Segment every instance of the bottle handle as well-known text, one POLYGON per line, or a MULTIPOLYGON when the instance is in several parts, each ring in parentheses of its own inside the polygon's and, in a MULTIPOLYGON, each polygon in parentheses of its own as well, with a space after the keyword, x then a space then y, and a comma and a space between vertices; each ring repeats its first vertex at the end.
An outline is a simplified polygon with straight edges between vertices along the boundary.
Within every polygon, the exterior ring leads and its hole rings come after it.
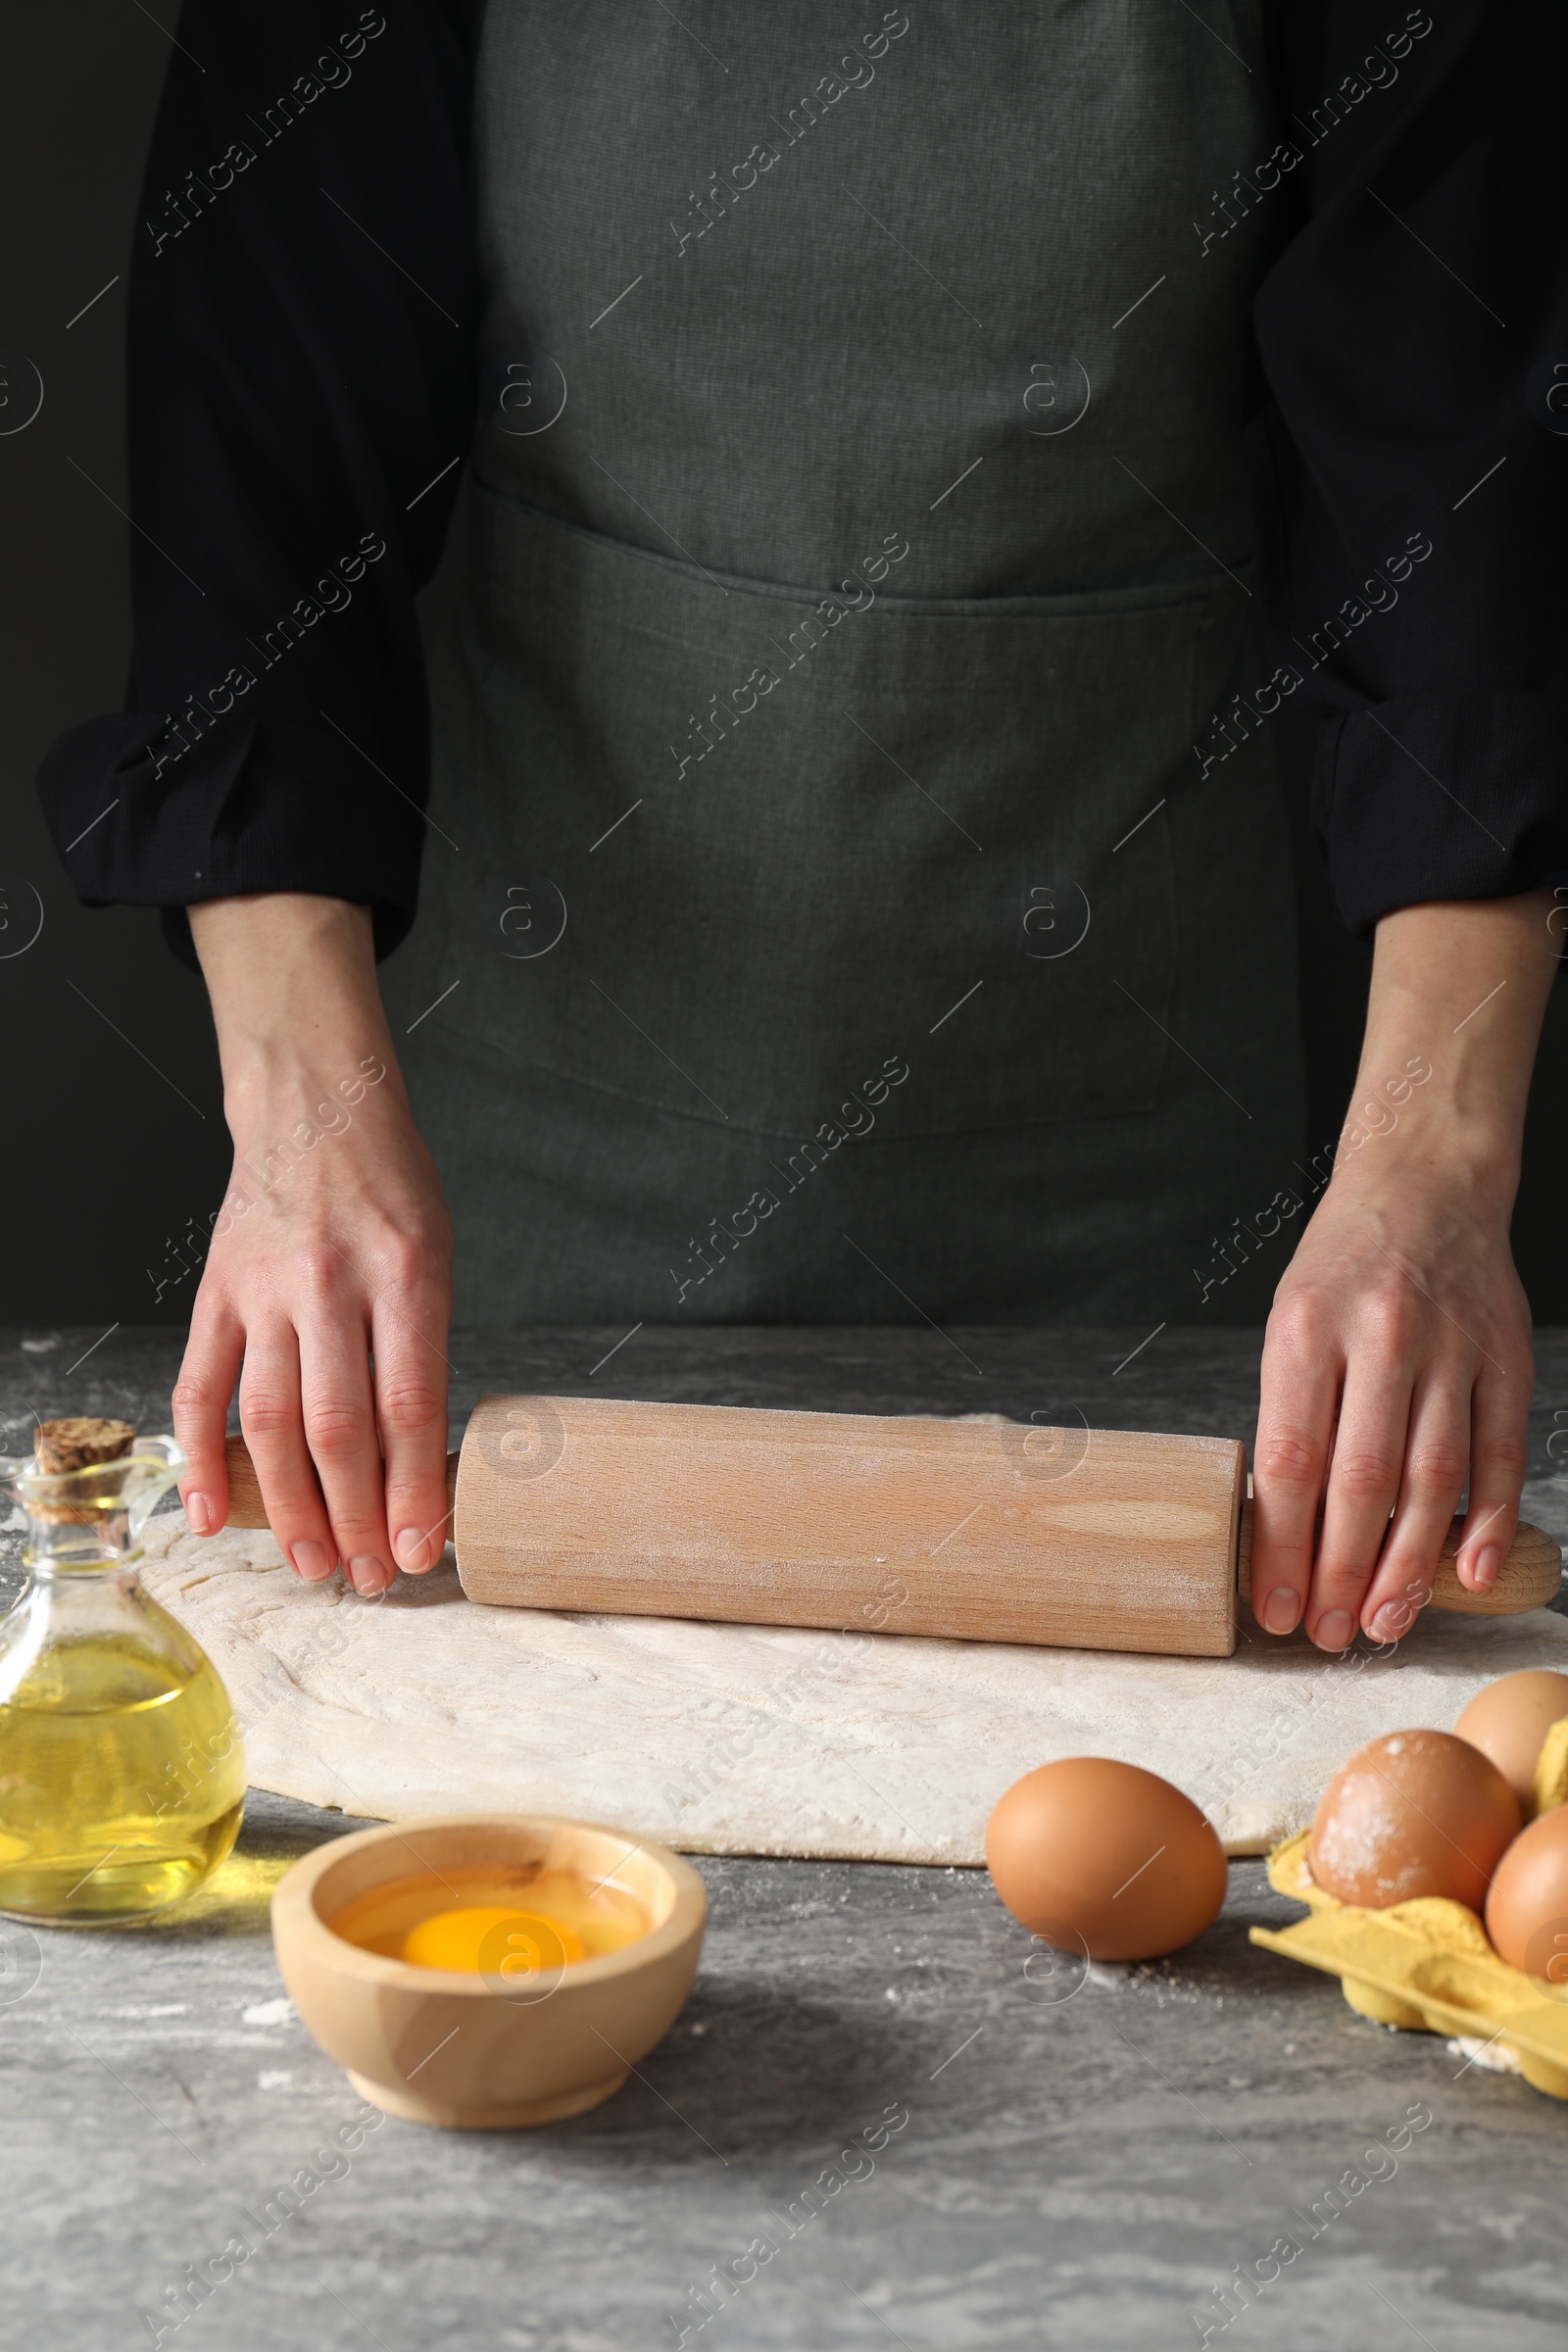
POLYGON ((119 1462, 104 1467, 123 1467, 129 1474, 123 1491, 132 1544, 139 1543, 141 1532, 159 1500, 175 1485, 187 1466, 187 1456, 173 1436, 160 1435, 148 1437, 137 1436, 129 1452, 119 1462))

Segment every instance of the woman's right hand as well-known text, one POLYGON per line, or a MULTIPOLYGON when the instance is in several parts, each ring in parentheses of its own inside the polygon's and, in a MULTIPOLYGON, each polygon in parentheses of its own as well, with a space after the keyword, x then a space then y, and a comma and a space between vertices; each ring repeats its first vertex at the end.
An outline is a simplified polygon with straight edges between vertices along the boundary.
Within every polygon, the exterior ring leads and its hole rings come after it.
POLYGON ((239 1375, 241 1423, 275 1539, 300 1575, 318 1582, 341 1560, 361 1595, 379 1594, 399 1568, 418 1574, 436 1565, 446 1537, 447 1333, 451 1308, 451 1225, 432 1160, 412 1117, 375 982, 368 910, 338 900, 285 893, 194 906, 189 912, 218 1028, 235 1167, 211 1245, 173 1402, 175 1433, 189 1459, 179 1490, 195 1533, 217 1532, 229 1508, 224 1449, 227 1409, 239 1375))

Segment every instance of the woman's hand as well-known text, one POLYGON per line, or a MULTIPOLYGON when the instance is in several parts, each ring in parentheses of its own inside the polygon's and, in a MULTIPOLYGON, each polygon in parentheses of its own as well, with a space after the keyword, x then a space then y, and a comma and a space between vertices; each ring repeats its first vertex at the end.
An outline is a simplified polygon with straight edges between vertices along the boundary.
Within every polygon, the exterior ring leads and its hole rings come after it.
POLYGON ((451 1227, 433 1165, 410 1112, 376 988, 368 910, 324 898, 278 894, 192 907, 192 928, 215 1007, 236 1160, 230 1189, 217 1222, 173 1402, 176 1434, 190 1460, 180 1491, 196 1533, 216 1532, 228 1512, 224 1443, 227 1406, 239 1373, 241 1421, 274 1535, 299 1573, 315 1582, 343 1562, 362 1595, 382 1592, 399 1567, 419 1574, 440 1559, 448 1515, 445 1477, 451 1227))
POLYGON ((1529 1077, 1558 943, 1548 934, 1544 893, 1515 900, 1403 908, 1380 923, 1362 1067, 1330 1185, 1276 1294, 1265 1345, 1254 1470, 1253 1608, 1268 1631, 1287 1634, 1301 1617, 1319 1647, 1340 1651, 1363 1629, 1377 1641, 1402 1636, 1429 1595, 1443 1540, 1470 1481, 1457 1574, 1473 1592, 1491 1587, 1513 1539, 1526 1464, 1526 1435, 1534 1373, 1528 1305, 1513 1265, 1508 1238, 1529 1077))

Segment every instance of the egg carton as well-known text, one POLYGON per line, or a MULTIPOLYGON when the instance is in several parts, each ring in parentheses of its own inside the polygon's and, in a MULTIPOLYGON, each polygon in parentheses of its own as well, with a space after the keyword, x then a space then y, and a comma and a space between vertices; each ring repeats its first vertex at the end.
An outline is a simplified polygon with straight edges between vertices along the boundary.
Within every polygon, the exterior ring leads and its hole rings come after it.
MULTIPOLYGON (((1498 2057, 1515 2060, 1527 2082, 1549 2096, 1568 2101, 1568 1988, 1529 1975, 1498 1958, 1476 1912, 1452 1899, 1427 1896, 1377 1911, 1346 1905, 1313 1882, 1308 1865, 1309 1830, 1281 1842, 1267 1857, 1268 1878, 1276 1891, 1309 1906, 1309 1917, 1281 1932, 1253 1927, 1251 1942, 1340 1978, 1346 2001, 1359 2013, 1388 2026, 1495 2043, 1498 2057)), ((1538 1764, 1530 1809, 1532 1816, 1568 1801, 1568 1723, 1567 1718, 1549 1732, 1538 1764)))
POLYGON ((1535 1769, 1531 1798, 1525 1808, 1528 1819, 1568 1802, 1568 1717, 1548 1727, 1535 1769))

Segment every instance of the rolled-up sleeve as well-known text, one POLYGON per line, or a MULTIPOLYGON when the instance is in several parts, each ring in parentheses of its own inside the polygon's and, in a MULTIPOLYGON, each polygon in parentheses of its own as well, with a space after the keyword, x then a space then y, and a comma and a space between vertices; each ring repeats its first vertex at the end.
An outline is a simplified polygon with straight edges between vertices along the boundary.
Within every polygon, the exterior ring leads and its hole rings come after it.
POLYGON ((1375 17, 1348 0, 1289 0, 1277 17, 1275 67, 1298 218, 1259 288, 1253 319, 1267 394, 1262 507, 1282 662, 1323 710, 1313 783, 1313 818, 1343 920, 1364 937, 1390 909, 1420 901, 1503 897, 1568 876, 1568 252, 1554 229, 1561 93, 1568 79, 1568 17, 1515 0, 1450 0, 1375 17))
POLYGON ((58 851, 83 903, 158 906, 175 951, 191 957, 186 906, 210 898, 289 889, 369 904, 381 954, 399 942, 415 918, 427 783, 428 710, 415 596, 437 563, 471 430, 478 292, 469 187, 473 9, 463 0, 415 0, 330 15, 306 0, 185 0, 154 133, 128 283, 127 432, 134 650, 125 710, 79 724, 51 749, 38 784, 58 851))

